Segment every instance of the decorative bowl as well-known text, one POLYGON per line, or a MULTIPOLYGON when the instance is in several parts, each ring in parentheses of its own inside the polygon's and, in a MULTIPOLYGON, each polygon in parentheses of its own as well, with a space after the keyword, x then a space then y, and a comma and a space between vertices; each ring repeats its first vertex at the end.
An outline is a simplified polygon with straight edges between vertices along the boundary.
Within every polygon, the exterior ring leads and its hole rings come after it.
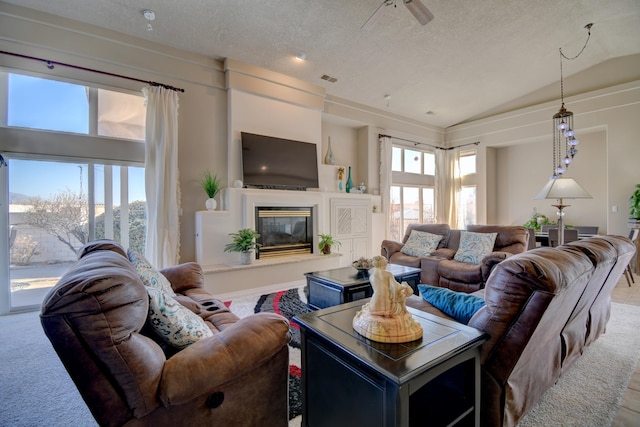
POLYGON ((373 268, 372 260, 362 257, 352 263, 352 267, 359 271, 360 272, 368 272, 369 269, 373 268))

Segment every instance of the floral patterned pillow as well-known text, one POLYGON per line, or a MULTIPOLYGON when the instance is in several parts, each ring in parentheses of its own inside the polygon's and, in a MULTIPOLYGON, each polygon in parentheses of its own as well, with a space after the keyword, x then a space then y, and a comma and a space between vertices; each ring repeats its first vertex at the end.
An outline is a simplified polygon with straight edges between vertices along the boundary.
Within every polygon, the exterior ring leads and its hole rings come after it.
POLYGON ((435 251, 439 243, 443 236, 416 230, 412 230, 408 240, 401 249, 401 252, 407 255, 419 257, 425 257, 430 255, 434 251, 435 251))
POLYGON ((174 292, 168 279, 150 264, 147 259, 135 250, 129 249, 127 252, 129 260, 134 266, 144 285, 158 289, 168 294, 173 297, 177 295, 174 292))
POLYGON ((152 328, 160 337, 164 342, 177 348, 182 349, 205 337, 213 336, 213 333, 202 318, 197 315, 187 308, 178 303, 173 297, 158 289, 150 286, 145 286, 149 297, 149 311, 148 316, 149 322, 152 328))
POLYGON ((492 253, 496 239, 497 233, 483 233, 471 232, 462 230, 461 234, 459 247, 453 259, 460 262, 475 264, 480 264, 483 258, 492 253))

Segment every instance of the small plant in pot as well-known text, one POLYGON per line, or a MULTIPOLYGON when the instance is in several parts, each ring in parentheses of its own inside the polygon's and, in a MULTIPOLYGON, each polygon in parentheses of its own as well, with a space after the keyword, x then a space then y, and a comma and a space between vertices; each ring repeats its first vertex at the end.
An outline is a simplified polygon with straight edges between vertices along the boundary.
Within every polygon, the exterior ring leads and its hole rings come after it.
POLYGON ((248 228, 244 229, 240 229, 238 232, 229 234, 232 238, 232 242, 225 245, 224 252, 241 252, 241 264, 251 264, 253 252, 262 245, 255 240, 261 236, 255 230, 248 228))
POLYGON ((630 222, 639 223, 640 221, 640 184, 636 184, 634 193, 630 196, 629 201, 629 209, 630 207, 629 216, 630 222))
POLYGON ((215 196, 217 195, 221 188, 220 182, 216 174, 212 174, 209 170, 203 173, 201 180, 201 185, 208 197, 208 199, 205 204, 208 210, 215 210, 217 203, 215 196))
POLYGON ((319 234, 319 238, 318 247, 322 253, 326 255, 331 253, 332 246, 340 247, 341 243, 333 238, 333 236, 326 234, 319 234))

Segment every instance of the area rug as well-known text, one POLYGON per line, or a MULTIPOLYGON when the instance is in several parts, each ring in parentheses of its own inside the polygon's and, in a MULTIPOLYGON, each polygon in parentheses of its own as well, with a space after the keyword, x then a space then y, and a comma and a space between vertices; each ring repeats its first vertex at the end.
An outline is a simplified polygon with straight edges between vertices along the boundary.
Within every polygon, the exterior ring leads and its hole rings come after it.
POLYGON ((272 312, 286 317, 290 322, 290 331, 292 338, 289 344, 290 363, 289 370, 289 418, 291 427, 300 425, 302 409, 301 377, 300 335, 299 326, 291 318, 307 311, 304 287, 300 287, 257 296, 250 296, 225 302, 228 308, 238 316, 242 317, 261 312, 272 312))

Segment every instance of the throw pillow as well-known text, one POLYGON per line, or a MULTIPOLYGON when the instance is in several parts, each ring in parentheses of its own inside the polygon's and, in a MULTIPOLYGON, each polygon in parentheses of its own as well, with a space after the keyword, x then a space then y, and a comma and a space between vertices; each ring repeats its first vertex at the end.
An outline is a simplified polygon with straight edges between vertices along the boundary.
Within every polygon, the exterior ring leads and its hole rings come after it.
POLYGON ((481 308, 485 305, 484 299, 475 295, 462 292, 458 292, 445 288, 428 285, 419 284, 418 288, 423 299, 428 302, 441 311, 461 323, 467 324, 473 315, 481 308))
POLYGON ((454 260, 461 262, 475 264, 480 264, 483 258, 492 253, 494 246, 497 233, 481 233, 465 231, 463 230, 461 233, 459 248, 454 256, 454 260))
POLYGON ((129 249, 127 252, 129 260, 134 266, 144 285, 155 288, 167 293, 174 298, 176 295, 172 288, 170 283, 167 278, 150 264, 147 259, 135 250, 129 249))
POLYGON ((401 252, 407 255, 419 257, 425 257, 430 255, 437 247, 443 236, 416 230, 412 230, 408 240, 401 249, 401 252))
POLYGON ((206 324, 204 320, 187 308, 178 303, 173 297, 162 291, 153 287, 145 286, 149 297, 149 311, 148 316, 149 322, 152 328, 160 337, 164 342, 180 349, 184 348, 204 337, 213 336, 213 333, 206 324))

